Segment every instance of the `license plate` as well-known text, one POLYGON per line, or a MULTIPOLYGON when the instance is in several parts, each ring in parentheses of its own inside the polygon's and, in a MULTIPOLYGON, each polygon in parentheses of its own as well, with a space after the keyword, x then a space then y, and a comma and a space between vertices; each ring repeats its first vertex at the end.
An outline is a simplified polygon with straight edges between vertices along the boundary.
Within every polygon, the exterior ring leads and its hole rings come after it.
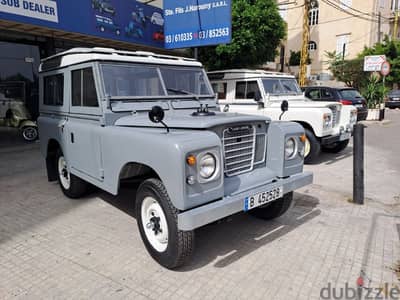
POLYGON ((400 99, 400 98, 396 98, 398 97, 394 98, 393 97, 393 101, 399 101, 400 99))
POLYGON ((275 200, 280 198, 283 197, 283 189, 282 187, 278 187, 269 191, 261 192, 251 196, 245 198, 244 203, 244 211, 247 211, 259 206, 261 206, 275 200))
POLYGON ((361 104, 355 104, 354 106, 358 108, 360 108, 364 106, 361 104))
POLYGON ((345 140, 350 139, 351 135, 351 133, 347 132, 348 133, 344 133, 340 135, 340 141, 344 141, 345 140))

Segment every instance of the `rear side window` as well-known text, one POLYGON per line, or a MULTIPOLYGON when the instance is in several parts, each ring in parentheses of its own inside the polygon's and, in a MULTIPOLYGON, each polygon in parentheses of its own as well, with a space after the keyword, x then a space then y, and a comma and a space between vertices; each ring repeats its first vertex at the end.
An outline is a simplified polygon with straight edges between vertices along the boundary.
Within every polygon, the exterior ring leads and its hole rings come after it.
POLYGON ((64 78, 62 74, 56 74, 58 75, 45 76, 43 80, 44 82, 44 100, 43 105, 62 106, 63 104, 63 98, 64 82, 64 78))
POLYGON ((348 100, 359 99, 363 97, 360 94, 357 90, 350 89, 346 89, 344 90, 340 90, 340 93, 343 99, 350 99, 348 100))
POLYGON ((320 90, 318 89, 312 89, 308 91, 306 96, 311 99, 320 99, 320 90))
POLYGON ((98 107, 98 103, 97 96, 93 74, 93 71, 91 67, 73 71, 72 72, 72 106, 98 107))
POLYGON ((236 85, 236 89, 235 98, 240 99, 254 99, 257 92, 259 93, 259 89, 257 81, 248 81, 246 82, 237 82, 236 85))
POLYGON ((329 98, 333 99, 333 96, 331 91, 327 89, 321 89, 321 98, 325 98, 325 99, 329 98))

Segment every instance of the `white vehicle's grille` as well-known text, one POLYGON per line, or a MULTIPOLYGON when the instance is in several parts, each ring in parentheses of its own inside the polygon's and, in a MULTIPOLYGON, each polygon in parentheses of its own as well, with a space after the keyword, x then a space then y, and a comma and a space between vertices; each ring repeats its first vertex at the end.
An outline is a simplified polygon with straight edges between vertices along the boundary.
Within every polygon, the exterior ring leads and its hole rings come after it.
POLYGON ((332 128, 336 127, 339 124, 340 120, 340 110, 335 106, 331 106, 330 108, 332 112, 332 128))
POLYGON ((226 128, 223 132, 223 136, 222 140, 224 149, 224 166, 226 176, 231 176, 247 172, 252 170, 254 166, 256 142, 256 134, 254 126, 248 125, 243 126, 239 126, 226 128))

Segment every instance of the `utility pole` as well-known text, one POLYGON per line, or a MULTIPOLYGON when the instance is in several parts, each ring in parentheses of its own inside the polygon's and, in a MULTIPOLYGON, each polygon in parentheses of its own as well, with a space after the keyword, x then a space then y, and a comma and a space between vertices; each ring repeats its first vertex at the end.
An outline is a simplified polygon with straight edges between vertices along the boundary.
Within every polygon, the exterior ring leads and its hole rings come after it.
POLYGON ((379 11, 378 16, 378 33, 377 40, 379 44, 381 41, 381 24, 382 26, 381 17, 381 11, 379 11))
POLYGON ((395 15, 394 26, 392 40, 397 40, 398 32, 398 25, 399 15, 398 4, 398 0, 395 0, 395 8, 394 6, 395 11, 395 15))
POLYGON ((308 46, 310 35, 310 25, 309 20, 310 4, 310 0, 304 0, 305 1, 304 5, 303 20, 302 46, 301 50, 300 69, 299 78, 299 82, 300 86, 305 86, 306 84, 307 63, 308 53, 308 46))

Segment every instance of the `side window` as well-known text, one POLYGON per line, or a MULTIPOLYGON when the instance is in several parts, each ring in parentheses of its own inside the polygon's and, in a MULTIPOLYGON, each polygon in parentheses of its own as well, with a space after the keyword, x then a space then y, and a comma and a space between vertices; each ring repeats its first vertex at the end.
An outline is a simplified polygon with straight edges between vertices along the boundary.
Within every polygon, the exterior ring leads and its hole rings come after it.
POLYGON ((236 83, 236 87, 235 98, 238 99, 245 99, 246 86, 246 82, 238 82, 236 83))
POLYGON ((45 105, 58 106, 62 106, 63 104, 64 79, 63 75, 62 74, 58 74, 56 75, 46 76, 43 78, 44 88, 44 100, 43 104, 45 105))
POLYGON ((92 67, 82 69, 73 71, 72 72, 72 106, 99 107, 98 102, 96 90, 94 80, 92 67))
POLYGON ((320 90, 318 89, 312 89, 307 93, 307 97, 314 100, 316 99, 320 99, 320 90))
POLYGON ((330 90, 328 89, 321 89, 321 98, 328 99, 332 99, 333 97, 333 96, 330 90))
POLYGON ((257 91, 258 93, 259 91, 259 89, 257 81, 250 81, 246 82, 237 82, 236 85, 236 93, 235 97, 238 99, 254 99, 257 91))
POLYGON ((214 92, 217 93, 218 97, 218 99, 226 99, 227 85, 227 83, 220 82, 218 83, 213 83, 212 86, 214 92))

